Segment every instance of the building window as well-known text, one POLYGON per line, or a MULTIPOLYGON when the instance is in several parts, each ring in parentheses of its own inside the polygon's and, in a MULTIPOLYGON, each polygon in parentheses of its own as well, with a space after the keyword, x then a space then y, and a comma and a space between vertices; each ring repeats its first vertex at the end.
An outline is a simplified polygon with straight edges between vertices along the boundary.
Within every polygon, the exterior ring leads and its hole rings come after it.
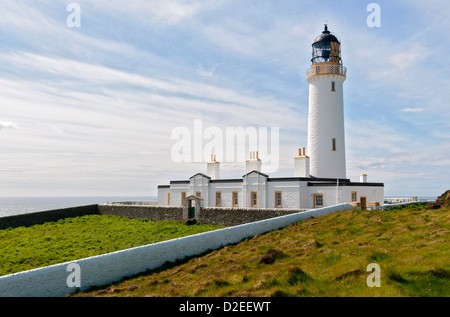
POLYGON ((184 203, 184 202, 186 198, 186 192, 182 192, 181 195, 181 204, 183 207, 184 203))
POLYGON ((332 151, 336 151, 336 138, 332 138, 332 151))
POLYGON ((201 198, 202 196, 201 197, 201 192, 199 191, 197 191, 196 194, 197 197, 201 198))
POLYGON ((238 207, 239 203, 238 202, 238 193, 239 192, 236 191, 232 192, 232 207, 238 207))
POLYGON ((281 191, 277 191, 276 193, 275 191, 275 208, 282 208, 282 193, 281 191))
POLYGON ((335 83, 333 80, 331 83, 331 91, 333 92, 337 91, 335 89, 335 83))
POLYGON ((258 207, 258 192, 254 191, 252 191, 251 194, 251 207, 258 207))
POLYGON ((356 191, 352 191, 351 194, 351 202, 357 202, 357 193, 356 191))
POLYGON ((170 193, 168 193, 168 198, 167 202, 169 203, 167 203, 169 207, 170 205, 170 193))
POLYGON ((323 207, 323 194, 314 194, 313 197, 313 208, 319 208, 323 207))
POLYGON ((221 207, 222 205, 222 198, 221 194, 223 193, 219 192, 216 192, 216 207, 221 207))

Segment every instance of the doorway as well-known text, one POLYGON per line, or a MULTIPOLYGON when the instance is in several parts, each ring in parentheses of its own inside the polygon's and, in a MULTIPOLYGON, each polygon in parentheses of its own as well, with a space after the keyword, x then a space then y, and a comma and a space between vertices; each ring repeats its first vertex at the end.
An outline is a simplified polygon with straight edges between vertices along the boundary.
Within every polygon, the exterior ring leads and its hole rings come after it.
POLYGON ((361 210, 367 210, 367 198, 365 196, 361 196, 360 198, 361 210))
POLYGON ((195 218, 195 211, 196 207, 192 205, 192 200, 189 201, 188 218, 193 219, 195 218))

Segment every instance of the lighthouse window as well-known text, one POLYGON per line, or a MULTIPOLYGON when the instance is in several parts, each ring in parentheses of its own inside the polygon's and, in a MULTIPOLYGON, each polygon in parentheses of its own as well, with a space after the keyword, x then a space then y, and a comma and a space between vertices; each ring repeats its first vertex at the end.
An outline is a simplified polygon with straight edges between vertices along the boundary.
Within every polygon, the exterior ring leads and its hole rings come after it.
POLYGON ((313 196, 314 202, 313 200, 314 204, 313 206, 314 208, 323 207, 323 194, 314 194, 313 196))
POLYGON ((252 191, 251 194, 251 207, 258 207, 258 201, 257 203, 258 197, 258 193, 256 191, 252 191))
POLYGON ((216 192, 216 207, 221 207, 222 205, 221 192, 216 192))
POLYGON ((275 208, 282 208, 282 192, 278 191, 276 192, 275 193, 275 208))
POLYGON ((356 191, 352 191, 351 194, 351 201, 353 202, 357 202, 357 193, 356 191))
POLYGON ((331 83, 331 91, 333 92, 337 91, 335 89, 335 83, 333 80, 331 83))
POLYGON ((181 204, 183 207, 184 203, 184 202, 186 198, 186 192, 182 192, 181 195, 181 204))
POLYGON ((332 138, 332 151, 336 151, 336 138, 332 138))
POLYGON ((238 193, 239 192, 235 191, 233 192, 232 193, 232 206, 234 207, 238 207, 239 203, 238 202, 238 193))

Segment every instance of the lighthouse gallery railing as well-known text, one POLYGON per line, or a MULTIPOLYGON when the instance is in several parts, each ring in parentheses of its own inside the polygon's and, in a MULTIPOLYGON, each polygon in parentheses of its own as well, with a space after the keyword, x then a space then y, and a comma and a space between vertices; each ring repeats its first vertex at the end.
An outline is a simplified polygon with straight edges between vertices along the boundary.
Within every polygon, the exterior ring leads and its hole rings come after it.
POLYGON ((336 74, 346 76, 347 68, 341 65, 312 65, 311 67, 306 70, 306 76, 309 77, 314 75, 325 74, 336 74))

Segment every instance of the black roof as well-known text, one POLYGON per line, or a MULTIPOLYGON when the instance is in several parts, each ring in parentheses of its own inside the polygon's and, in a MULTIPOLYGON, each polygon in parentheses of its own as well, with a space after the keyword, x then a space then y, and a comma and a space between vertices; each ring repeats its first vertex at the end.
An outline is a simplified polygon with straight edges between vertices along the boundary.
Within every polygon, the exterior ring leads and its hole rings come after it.
POLYGON ((325 23, 325 27, 324 30, 321 35, 320 35, 314 40, 313 45, 322 42, 335 42, 340 43, 340 42, 336 36, 332 34, 331 33, 328 29, 327 25, 325 23))
MULTIPOLYGON (((306 185, 310 187, 315 186, 363 186, 384 187, 384 183, 369 183, 353 182, 348 179, 339 179, 339 184, 337 184, 337 180, 333 178, 327 178, 305 177, 289 177, 269 178, 266 174, 256 171, 252 171, 243 176, 244 177, 254 172, 266 177, 268 182, 275 182, 298 181, 306 181, 309 183, 306 185)), ((243 179, 219 179, 215 180, 211 180, 211 183, 222 183, 243 182, 243 179)), ((171 181, 170 184, 190 184, 190 181, 186 180, 181 180, 177 181, 171 181)), ((159 185, 158 188, 170 188, 170 185, 159 185)))
POLYGON ((254 171, 249 171, 251 172, 247 173, 244 175, 242 176, 244 177, 252 173, 256 173, 263 176, 267 178, 269 177, 268 175, 263 173, 256 170, 252 170, 254 171))
POLYGON ((191 179, 199 175, 205 178, 210 179, 211 179, 211 177, 206 175, 202 173, 198 173, 189 178, 191 179))
MULTIPOLYGON (((372 183, 352 182, 342 182, 340 180, 338 186, 356 186, 375 187, 384 187, 384 183, 372 183)), ((331 186, 335 187, 337 186, 337 182, 332 182, 326 183, 328 182, 320 183, 308 182, 307 186, 311 187, 320 186, 318 187, 325 186, 331 186)))

